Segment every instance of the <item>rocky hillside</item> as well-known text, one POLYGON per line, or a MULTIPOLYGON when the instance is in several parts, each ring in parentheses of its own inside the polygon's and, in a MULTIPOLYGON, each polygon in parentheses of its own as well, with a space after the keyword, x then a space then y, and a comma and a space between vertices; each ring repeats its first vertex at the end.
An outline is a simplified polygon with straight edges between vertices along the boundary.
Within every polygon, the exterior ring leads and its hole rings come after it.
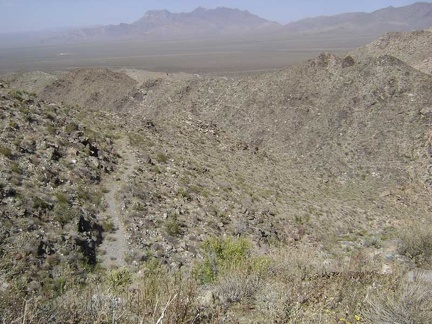
MULTIPOLYGON (((130 70, 80 69, 58 74, 36 84, 37 95, 30 95, 11 87, 29 84, 28 75, 8 77, 1 87, 3 131, 0 152, 2 191, 2 257, 4 286, 0 289, 1 319, 25 321, 28 315, 19 313, 29 304, 39 311, 31 313, 35 322, 48 322, 52 316, 78 322, 158 322, 251 322, 328 322, 378 320, 402 318, 412 322, 428 322, 431 318, 429 293, 422 294, 419 287, 429 287, 432 266, 430 196, 432 180, 431 159, 432 77, 414 66, 425 47, 417 46, 407 56, 371 55, 364 48, 345 57, 324 53, 314 59, 282 70, 243 77, 156 74, 130 70), (417 305, 406 306, 405 299, 417 298, 417 305), (389 297, 400 311, 385 304, 389 297), (33 293, 38 298, 23 302, 33 293)), ((413 38, 400 34, 400 43, 413 38)), ((423 41, 424 33, 414 33, 423 41)))
MULTIPOLYGON (((324 53, 317 58, 281 71, 238 79, 189 76, 174 78, 169 76, 149 77, 140 83, 122 74, 104 70, 77 70, 64 75, 41 94, 48 99, 69 104, 78 103, 93 109, 103 109, 123 114, 125 126, 140 139, 135 141, 140 152, 138 159, 149 163, 131 183, 126 209, 131 208, 131 226, 141 225, 129 231, 141 234, 140 226, 158 228, 158 234, 136 239, 142 249, 146 246, 157 251, 158 242, 165 246, 170 240, 166 238, 149 241, 149 237, 163 237, 164 223, 173 217, 180 227, 181 239, 174 242, 191 245, 190 236, 197 235, 197 225, 190 216, 201 214, 203 229, 198 232, 218 235, 225 233, 236 234, 244 212, 263 215, 262 226, 250 232, 272 232, 267 226, 278 228, 278 240, 286 240, 284 223, 294 221, 294 216, 307 210, 334 209, 325 201, 314 201, 309 198, 320 193, 322 184, 339 197, 339 190, 352 190, 352 202, 344 207, 353 215, 364 211, 356 211, 367 199, 376 200, 382 193, 397 192, 409 184, 430 186, 432 179, 428 166, 430 162, 430 139, 428 135, 432 102, 432 80, 430 76, 419 71, 393 56, 386 55, 377 57, 361 56, 343 58, 324 53), (157 199, 136 193, 142 185, 157 195, 157 199), (281 222, 277 225, 265 220, 270 215, 279 215, 281 222), (219 218, 220 209, 232 219, 224 224, 219 218), (240 195, 234 199, 230 194, 232 190, 240 195), (138 220, 144 210, 145 220, 138 220), (264 189, 266 199, 259 198, 264 189), (235 175, 241 174, 242 184, 235 175), (140 210, 135 217, 134 207, 140 210), (148 148, 142 143, 152 143, 148 148), (255 171, 251 174, 247 165, 255 171), (211 224, 223 224, 212 228, 211 224), (276 199, 280 193, 284 198, 276 199), (295 179, 302 179, 299 185, 295 179)), ((348 221, 334 233, 349 231, 348 221)), ((313 217, 317 229, 328 227, 313 217)), ((339 211, 330 218, 340 219, 339 211)), ((377 211, 383 218, 385 213, 377 211)), ((255 242, 261 241, 257 235, 255 242)), ((248 224, 245 229, 254 227, 248 224)))
POLYGON ((352 181, 359 179, 382 182, 391 185, 413 178, 418 166, 424 164, 426 143, 424 136, 428 128, 431 85, 431 77, 417 70, 392 56, 369 57, 354 59, 350 56, 343 58, 328 54, 323 54, 318 58, 279 72, 241 79, 191 77, 179 79, 163 78, 146 80, 140 87, 129 79, 122 93, 109 91, 110 82, 99 81, 101 86, 89 83, 84 87, 78 77, 83 71, 73 72, 55 83, 56 92, 49 86, 45 92, 51 98, 71 104, 76 102, 128 113, 151 119, 176 122, 185 118, 196 119, 229 133, 247 150, 272 154, 284 160, 286 164, 322 179, 332 179, 336 181, 352 181), (103 85, 107 87, 103 101, 92 101, 103 85), (71 87, 59 86, 65 79, 75 80, 71 87))
POLYGON ((369 44, 354 51, 350 54, 356 58, 375 57, 383 55, 390 55, 396 57, 424 73, 431 74, 432 72, 432 55, 429 50, 432 45, 432 30, 426 30, 424 31, 417 31, 406 33, 390 33, 369 44))
POLYGON ((105 69, 78 69, 63 75, 47 86, 43 89, 42 98, 49 100, 54 100, 58 102, 65 102, 72 105, 76 104, 84 107, 99 108, 104 110, 105 108, 119 105, 121 106, 124 99, 129 100, 128 95, 132 88, 133 90, 136 83, 133 79, 124 74, 115 72, 105 69))
POLYGON ((100 185, 102 178, 116 169, 119 157, 114 150, 112 138, 104 134, 100 134, 94 126, 82 122, 83 111, 74 107, 57 104, 51 104, 22 91, 9 89, 6 84, 0 83, 1 108, 0 185, 1 212, 0 235, 2 269, 9 269, 1 274, 4 288, 13 280, 25 291, 32 292, 44 291, 51 294, 59 289, 59 279, 64 271, 70 270, 77 280, 85 267, 96 263, 96 248, 102 242, 105 224, 99 221, 98 216, 103 209, 102 194, 100 185))

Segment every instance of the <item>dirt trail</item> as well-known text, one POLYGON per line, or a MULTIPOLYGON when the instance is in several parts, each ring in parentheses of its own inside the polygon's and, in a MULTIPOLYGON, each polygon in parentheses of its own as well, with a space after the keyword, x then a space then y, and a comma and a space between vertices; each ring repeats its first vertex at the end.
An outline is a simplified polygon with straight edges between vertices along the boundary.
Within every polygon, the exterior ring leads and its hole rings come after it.
POLYGON ((119 147, 119 152, 122 157, 122 162, 123 170, 118 173, 114 174, 114 177, 110 179, 105 183, 105 187, 110 190, 105 195, 105 199, 108 205, 104 214, 107 220, 112 222, 114 226, 115 232, 107 234, 103 242, 100 246, 100 250, 106 252, 99 257, 102 264, 105 268, 120 267, 126 265, 125 257, 129 251, 128 238, 125 226, 123 222, 124 212, 124 206, 120 196, 123 187, 127 183, 137 164, 136 158, 133 152, 127 149, 128 145, 123 139, 117 143, 117 147, 119 147))

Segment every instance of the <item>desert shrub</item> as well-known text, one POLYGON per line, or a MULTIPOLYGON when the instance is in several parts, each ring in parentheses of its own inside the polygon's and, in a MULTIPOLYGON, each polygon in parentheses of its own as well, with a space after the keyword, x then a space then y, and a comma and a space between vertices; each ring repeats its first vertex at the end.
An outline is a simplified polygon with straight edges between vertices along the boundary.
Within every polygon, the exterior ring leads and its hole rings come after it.
POLYGON ((11 90, 9 93, 10 96, 17 100, 23 100, 23 95, 24 95, 23 91, 17 90, 11 90))
POLYGON ((86 202, 89 203, 99 206, 102 202, 103 194, 102 190, 97 188, 89 188, 82 186, 84 185, 79 185, 77 189, 77 196, 79 200, 82 204, 86 202))
POLYGON ((7 147, 1 146, 0 149, 0 154, 6 157, 6 158, 10 158, 12 157, 12 153, 11 149, 10 149, 7 147))
POLYGON ((202 283, 209 283, 213 282, 217 279, 218 275, 231 268, 245 261, 249 255, 251 248, 251 243, 245 239, 241 238, 237 239, 229 238, 210 238, 204 241, 202 246, 203 260, 195 269, 195 274, 202 283))
POLYGON ((212 285, 212 289, 215 295, 222 303, 227 304, 239 302, 246 300, 252 300, 258 291, 262 286, 263 279, 260 272, 250 271, 247 269, 238 268, 233 270, 228 274, 219 276, 218 281, 212 285))
POLYGON ((59 222, 63 228, 67 223, 69 223, 78 216, 78 212, 74 209, 70 208, 68 204, 60 203, 58 203, 54 206, 53 211, 55 216, 55 220, 59 222))
POLYGON ((394 323, 406 324, 413 323, 432 323, 432 283, 430 279, 424 278, 424 275, 420 273, 414 281, 408 281, 404 283, 394 292, 386 290, 376 294, 368 299, 368 306, 365 312, 365 317, 369 323, 383 323, 387 324, 394 323))
POLYGON ((16 121, 12 120, 10 121, 9 122, 9 127, 11 127, 13 129, 19 129, 19 125, 16 121))
POLYGON ((399 246, 399 253, 408 257, 414 261, 419 267, 430 268, 432 267, 432 225, 430 224, 428 225, 420 225, 405 229, 400 233, 401 242, 399 246))
POLYGON ((108 285, 114 289, 115 290, 119 290, 124 288, 129 284, 132 282, 132 278, 130 273, 129 273, 127 269, 123 268, 117 270, 113 270, 108 276, 108 285))
POLYGON ((76 123, 72 122, 70 123, 65 126, 65 130, 67 133, 71 133, 78 130, 79 128, 79 127, 76 123))
POLYGON ((49 208, 49 204, 40 198, 38 197, 33 197, 33 208, 36 209, 47 209, 49 208))
POLYGON ((115 224, 110 220, 105 220, 103 221, 102 222, 102 227, 104 232, 115 232, 116 228, 115 229, 115 224))
POLYGON ((181 227, 176 217, 171 217, 164 223, 165 230, 167 233, 168 234, 172 236, 176 236, 180 234, 181 234, 181 227))
POLYGON ((49 134, 53 135, 57 132, 57 128, 54 126, 50 124, 46 124, 46 129, 49 134))
POLYGON ((156 160, 160 163, 166 163, 168 160, 168 156, 166 154, 162 153, 158 153, 156 156, 156 160))
POLYGON ((55 196, 57 200, 57 201, 59 204, 68 205, 69 203, 69 198, 64 193, 58 192, 56 194, 55 192, 55 196))
POLYGON ((10 170, 15 173, 18 174, 20 173, 19 163, 17 162, 12 162, 10 166, 10 170))

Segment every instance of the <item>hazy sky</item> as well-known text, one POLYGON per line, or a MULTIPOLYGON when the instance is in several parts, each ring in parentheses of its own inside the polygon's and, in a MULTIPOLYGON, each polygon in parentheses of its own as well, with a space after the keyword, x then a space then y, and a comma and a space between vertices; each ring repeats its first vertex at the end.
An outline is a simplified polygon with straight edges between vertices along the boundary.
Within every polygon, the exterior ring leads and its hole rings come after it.
POLYGON ((121 22, 132 22, 140 18, 147 10, 160 9, 165 9, 175 12, 189 12, 200 6, 206 8, 225 7, 245 9, 264 18, 284 23, 297 20, 302 18, 320 15, 330 15, 344 12, 361 11, 369 12, 388 6, 402 6, 416 2, 411 0, 230 0, 218 0, 214 1, 204 0, 0 0, 0 32, 7 32, 37 30, 59 27, 72 26, 85 26, 101 24, 117 24, 121 22))

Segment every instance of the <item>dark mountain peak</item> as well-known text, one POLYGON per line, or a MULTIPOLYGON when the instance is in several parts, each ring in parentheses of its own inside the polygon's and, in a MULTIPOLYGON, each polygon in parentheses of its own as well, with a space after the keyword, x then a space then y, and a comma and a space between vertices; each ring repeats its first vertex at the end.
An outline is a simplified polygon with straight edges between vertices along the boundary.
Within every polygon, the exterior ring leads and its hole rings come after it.
POLYGON ((282 26, 276 22, 269 21, 246 10, 235 9, 224 7, 218 7, 211 10, 200 6, 191 12, 173 13, 167 10, 153 10, 146 12, 143 17, 131 24, 124 24, 77 29, 59 36, 56 38, 68 41, 79 41, 98 38, 102 39, 121 38, 172 39, 181 37, 185 38, 222 36, 247 35, 269 33, 330 33, 334 32, 353 33, 361 33, 367 35, 372 41, 371 35, 377 37, 391 31, 408 31, 431 28, 432 24, 432 3, 420 2, 404 7, 389 7, 369 13, 354 12, 330 16, 323 16, 312 18, 308 18, 282 26))
POLYGON ((192 10, 192 14, 197 13, 202 13, 208 11, 209 9, 203 7, 200 7, 196 8, 193 12, 192 10))
POLYGON ((166 10, 157 10, 149 11, 140 19, 132 24, 137 29, 132 32, 149 35, 166 35, 170 34, 175 35, 220 34, 225 32, 234 33, 242 33, 273 27, 279 25, 252 14, 245 10, 233 9, 225 7, 220 7, 213 9, 208 9, 203 7, 199 7, 193 11, 186 13, 172 13, 166 10))
POLYGON ((149 21, 153 21, 151 22, 158 21, 165 21, 170 19, 174 14, 167 10, 151 10, 146 12, 144 16, 132 24, 137 25, 139 25, 143 23, 147 23, 149 21))
POLYGON ((170 14, 172 13, 165 9, 163 10, 150 10, 145 13, 144 17, 161 16, 165 16, 170 14))

